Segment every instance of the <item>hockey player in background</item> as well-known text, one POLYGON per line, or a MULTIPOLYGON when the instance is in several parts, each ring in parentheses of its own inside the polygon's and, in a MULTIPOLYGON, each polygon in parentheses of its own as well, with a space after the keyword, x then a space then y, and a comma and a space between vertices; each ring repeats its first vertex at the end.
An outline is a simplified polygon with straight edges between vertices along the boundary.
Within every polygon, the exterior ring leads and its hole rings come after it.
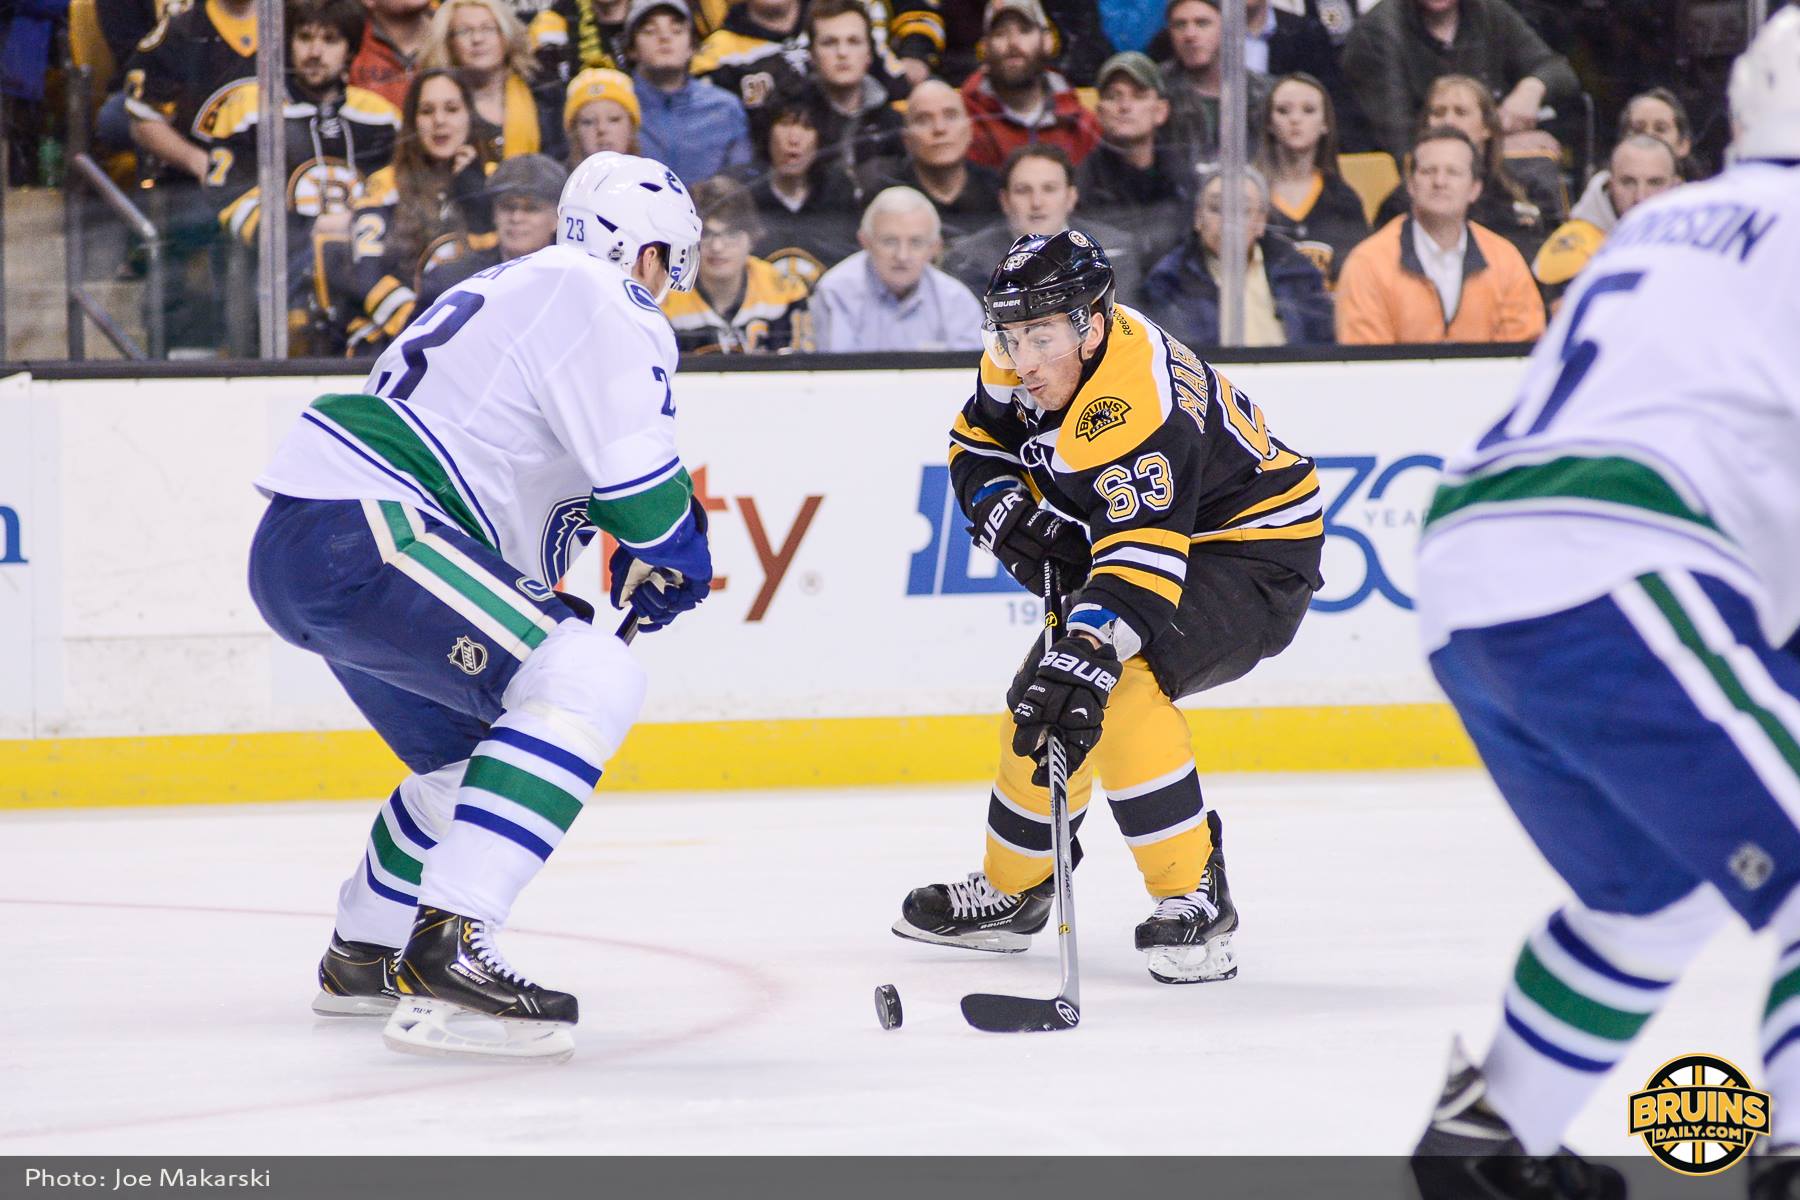
POLYGON ((1800 604, 1800 294, 1800 13, 1786 8, 1767 24, 1735 67, 1730 87, 1735 165, 1717 179, 1680 188, 1633 209, 1573 286, 1531 360, 1515 406, 1448 466, 1423 530, 1417 604, 1433 667, 1510 807, 1573 896, 1525 939, 1491 1047, 1478 1067, 1454 1049, 1447 1083, 1413 1160, 1425 1200, 1453 1197, 1616 1197, 1624 1188, 1617 1171, 1557 1153, 1566 1129, 1715 932, 1733 917, 1774 933, 1779 952, 1761 1021, 1762 1072, 1749 1072, 1771 1095, 1770 1155, 1752 1160, 1751 1195, 1790 1197, 1799 1181, 1800 1092, 1800 667, 1794 651, 1800 604))
POLYGON ((1187 723, 1173 701, 1236 679, 1290 643, 1321 580, 1322 506, 1314 463, 1273 439, 1258 408, 1183 345, 1114 299, 1113 271, 1103 251, 1081 231, 1019 238, 992 276, 985 295, 986 345, 976 388, 951 431, 950 465, 956 494, 977 538, 1025 588, 1041 593, 1044 561, 1054 562, 1067 597, 1067 631, 1045 655, 1037 639, 1011 686, 998 775, 989 799, 984 867, 965 880, 915 889, 893 931, 910 939, 980 950, 1017 952, 1046 924, 1052 899, 1052 832, 1043 747, 1047 729, 1060 734, 1068 754, 1071 827, 1078 830, 1096 773, 1156 905, 1134 936, 1154 978, 1167 984, 1229 979, 1237 973, 1230 942, 1239 920, 1225 877, 1220 819, 1204 805, 1187 723))
POLYGON ((307 409, 256 484, 271 500, 251 548, 250 589, 263 616, 283 639, 321 655, 366 718, 411 771, 377 815, 364 854, 340 889, 335 930, 319 971, 318 1013, 389 1015, 384 1037, 395 1050, 561 1059, 572 1051, 577 998, 530 982, 506 964, 493 935, 577 815, 636 716, 646 688, 643 672, 604 619, 552 590, 590 525, 614 535, 613 603, 629 602, 643 630, 657 630, 706 596, 712 572, 704 518, 675 445, 675 339, 658 306, 667 290, 693 286, 701 224, 684 187, 666 167, 634 156, 597 153, 568 178, 558 210, 558 244, 486 269, 448 292, 377 359, 361 394, 322 396, 307 409))

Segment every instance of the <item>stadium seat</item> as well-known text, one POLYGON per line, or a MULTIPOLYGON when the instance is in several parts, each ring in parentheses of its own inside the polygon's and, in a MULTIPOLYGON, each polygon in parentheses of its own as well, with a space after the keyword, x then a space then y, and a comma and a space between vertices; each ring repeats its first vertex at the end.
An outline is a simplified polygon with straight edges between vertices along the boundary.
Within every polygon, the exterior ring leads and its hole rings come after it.
POLYGON ((1382 202, 1402 180, 1393 156, 1380 151, 1340 154, 1338 160, 1340 174, 1361 199, 1367 219, 1373 224, 1382 202))

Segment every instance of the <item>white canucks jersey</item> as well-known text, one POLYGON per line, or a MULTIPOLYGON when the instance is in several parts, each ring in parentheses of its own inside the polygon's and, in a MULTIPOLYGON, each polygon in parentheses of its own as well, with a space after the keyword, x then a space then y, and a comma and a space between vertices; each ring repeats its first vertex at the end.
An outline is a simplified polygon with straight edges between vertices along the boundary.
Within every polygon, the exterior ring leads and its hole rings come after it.
POLYGON ((482 271, 450 292, 409 326, 375 362, 361 394, 322 396, 308 408, 256 483, 261 490, 299 498, 395 500, 420 509, 496 549, 510 563, 545 585, 555 585, 577 548, 576 532, 596 524, 635 548, 655 545, 686 517, 692 484, 677 452, 672 390, 678 355, 670 326, 648 291, 616 267, 560 245, 482 271))
POLYGON ((1768 640, 1781 645, 1800 627, 1800 169, 1747 162, 1712 181, 1680 187, 1630 212, 1576 282, 1531 359, 1515 406, 1474 445, 1451 460, 1426 521, 1420 556, 1419 611, 1428 647, 1438 647, 1453 631, 1554 613, 1586 602, 1647 571, 1682 568, 1721 577, 1753 602, 1768 640))

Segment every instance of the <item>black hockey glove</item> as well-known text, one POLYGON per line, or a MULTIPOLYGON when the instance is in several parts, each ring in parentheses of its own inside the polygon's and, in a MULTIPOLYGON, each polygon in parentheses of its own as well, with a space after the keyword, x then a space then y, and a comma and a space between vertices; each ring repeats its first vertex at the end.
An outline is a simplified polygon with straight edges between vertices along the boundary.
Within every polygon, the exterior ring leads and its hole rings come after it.
POLYGON ((1074 588, 1086 579, 1092 562, 1087 538, 1080 526, 1036 505, 1027 491, 1020 487, 1004 487, 974 505, 970 532, 977 546, 993 554, 1014 579, 1033 593, 1041 593, 1045 559, 1055 561, 1064 589, 1074 588))
POLYGON ((1101 737, 1104 709, 1121 674, 1121 663, 1111 644, 1095 647, 1086 638, 1070 635, 1060 639, 1038 658, 1035 667, 1019 672, 1007 697, 1016 726, 1012 750, 1037 762, 1032 781, 1037 786, 1048 786, 1046 734, 1053 731, 1062 739, 1069 773, 1073 775, 1101 737))

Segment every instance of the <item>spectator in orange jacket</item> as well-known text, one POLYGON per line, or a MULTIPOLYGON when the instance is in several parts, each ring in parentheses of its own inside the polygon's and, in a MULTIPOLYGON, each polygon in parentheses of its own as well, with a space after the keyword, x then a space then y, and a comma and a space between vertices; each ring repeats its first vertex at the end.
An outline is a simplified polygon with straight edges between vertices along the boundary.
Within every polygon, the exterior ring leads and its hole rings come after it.
POLYGON ((973 126, 969 161, 997 170, 1015 149, 1039 141, 1060 147, 1077 166, 1101 141, 1102 132, 1095 116, 1085 108, 1065 78, 1050 68, 1055 46, 1040 0, 990 0, 984 20, 986 64, 967 79, 960 90, 973 126))
POLYGON ((1338 341, 1343 344, 1506 343, 1535 340, 1545 328, 1544 306, 1524 259, 1506 239, 1467 218, 1482 191, 1483 163, 1472 141, 1459 129, 1442 126, 1426 130, 1415 142, 1406 165, 1411 212, 1392 221, 1358 245, 1345 262, 1336 293, 1338 341))

